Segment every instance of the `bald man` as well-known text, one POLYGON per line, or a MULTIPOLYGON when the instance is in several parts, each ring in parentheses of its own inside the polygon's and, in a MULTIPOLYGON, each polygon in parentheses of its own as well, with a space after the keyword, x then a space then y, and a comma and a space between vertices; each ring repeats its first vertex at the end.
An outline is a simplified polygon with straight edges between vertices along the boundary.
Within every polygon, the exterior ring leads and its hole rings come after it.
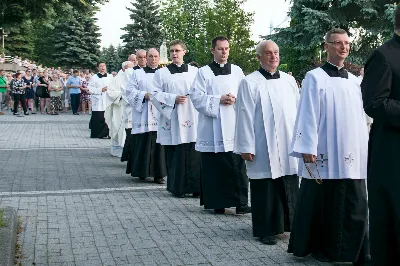
POLYGON ((242 159, 246 160, 247 174, 250 180, 252 218, 253 232, 254 237, 258 237, 263 244, 272 245, 277 244, 276 235, 289 231, 293 219, 299 187, 299 179, 297 175, 298 165, 298 159, 289 156, 296 116, 299 96, 296 80, 291 76, 278 70, 280 61, 279 48, 274 41, 263 41, 256 47, 257 58, 260 63, 260 68, 243 79, 239 87, 236 103, 236 126, 234 152, 241 154, 242 159))
MULTIPOLYGON (((166 168, 164 147, 157 143, 156 144, 158 125, 158 119, 159 115, 157 110, 149 100, 150 94, 156 90, 153 85, 153 80, 155 73, 159 68, 159 52, 154 48, 150 48, 147 54, 146 66, 135 71, 130 79, 127 91, 127 98, 132 108, 132 123, 130 156, 127 165, 127 173, 134 177, 139 177, 142 181, 149 177, 154 177, 154 182, 160 184, 164 184, 164 178, 166 175, 166 168)), ((143 53, 138 53, 139 63, 142 62, 141 57, 143 53)))
POLYGON ((136 54, 131 54, 130 56, 129 54, 128 61, 132 62, 134 68, 135 67, 139 64, 138 63, 136 54))

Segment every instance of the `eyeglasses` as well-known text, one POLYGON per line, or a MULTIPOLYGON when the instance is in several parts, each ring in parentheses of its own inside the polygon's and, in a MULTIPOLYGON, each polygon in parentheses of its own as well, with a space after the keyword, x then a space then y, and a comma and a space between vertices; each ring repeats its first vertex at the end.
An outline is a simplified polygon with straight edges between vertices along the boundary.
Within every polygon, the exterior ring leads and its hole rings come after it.
POLYGON ((350 42, 342 42, 336 41, 332 41, 327 43, 333 44, 335 47, 338 47, 342 45, 345 46, 350 46, 353 44, 350 42))
POLYGON ((184 50, 182 50, 174 49, 176 50, 172 49, 168 52, 172 53, 176 52, 174 53, 178 53, 182 51, 184 50))

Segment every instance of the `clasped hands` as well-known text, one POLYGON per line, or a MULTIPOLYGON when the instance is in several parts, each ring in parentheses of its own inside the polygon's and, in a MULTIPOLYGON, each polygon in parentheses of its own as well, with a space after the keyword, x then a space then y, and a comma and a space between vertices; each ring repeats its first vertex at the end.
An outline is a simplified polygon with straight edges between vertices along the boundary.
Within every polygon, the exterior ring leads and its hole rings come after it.
POLYGON ((220 99, 220 103, 226 105, 233 105, 235 102, 236 101, 236 97, 230 93, 229 93, 225 95, 222 95, 220 99))
POLYGON ((304 163, 316 163, 316 158, 318 158, 314 155, 310 154, 302 154, 302 156, 304 163))

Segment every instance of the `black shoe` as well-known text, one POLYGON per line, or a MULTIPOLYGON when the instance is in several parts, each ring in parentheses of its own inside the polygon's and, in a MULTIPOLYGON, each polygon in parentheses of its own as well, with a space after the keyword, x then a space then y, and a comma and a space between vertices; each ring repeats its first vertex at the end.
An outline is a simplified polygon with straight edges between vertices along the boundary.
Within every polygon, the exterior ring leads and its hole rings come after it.
POLYGON ((19 113, 13 113, 13 115, 19 115, 19 113))
POLYGON ((24 115, 29 115, 29 113, 27 112, 25 112, 24 115))
POLYGON ((200 192, 196 192, 191 195, 195 198, 201 197, 200 196, 200 192))
POLYGON ((110 136, 106 136, 104 137, 100 137, 100 139, 111 139, 111 137, 110 136))
POLYGON ((155 183, 160 184, 165 184, 164 178, 162 177, 155 177, 154 180, 155 183))
POLYGON ((214 212, 217 214, 224 214, 225 212, 225 208, 220 208, 222 209, 214 209, 214 212))
POLYGON ((147 177, 139 177, 139 179, 143 181, 147 179, 147 177))
POLYGON ((175 197, 180 198, 185 198, 185 194, 174 194, 175 197))
POLYGON ((273 245, 277 244, 277 240, 275 236, 267 236, 263 237, 260 237, 260 242, 267 245, 273 245))
POLYGON ((32 112, 31 114, 36 114, 36 112, 32 112))
POLYGON ((251 213, 251 207, 247 205, 242 206, 236 207, 236 214, 244 214, 251 213))
POLYGON ((366 256, 362 259, 356 262, 353 262, 353 265, 356 266, 366 266, 373 265, 372 262, 371 257, 372 256, 368 255, 366 256))
POLYGON ((322 262, 333 262, 330 258, 326 256, 321 253, 312 253, 311 256, 316 260, 322 262))

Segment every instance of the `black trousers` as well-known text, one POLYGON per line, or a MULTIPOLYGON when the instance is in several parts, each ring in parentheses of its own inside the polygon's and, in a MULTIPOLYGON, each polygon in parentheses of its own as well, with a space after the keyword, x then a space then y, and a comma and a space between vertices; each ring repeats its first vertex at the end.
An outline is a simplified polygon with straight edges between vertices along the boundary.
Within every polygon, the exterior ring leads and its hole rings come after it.
POLYGON ((80 102, 80 93, 76 94, 70 94, 71 102, 71 107, 73 114, 77 113, 78 111, 79 106, 80 102))
POLYGON ((12 112, 17 113, 18 111, 18 103, 20 102, 24 112, 25 114, 27 111, 25 100, 25 94, 13 94, 14 102, 14 111, 12 112))

